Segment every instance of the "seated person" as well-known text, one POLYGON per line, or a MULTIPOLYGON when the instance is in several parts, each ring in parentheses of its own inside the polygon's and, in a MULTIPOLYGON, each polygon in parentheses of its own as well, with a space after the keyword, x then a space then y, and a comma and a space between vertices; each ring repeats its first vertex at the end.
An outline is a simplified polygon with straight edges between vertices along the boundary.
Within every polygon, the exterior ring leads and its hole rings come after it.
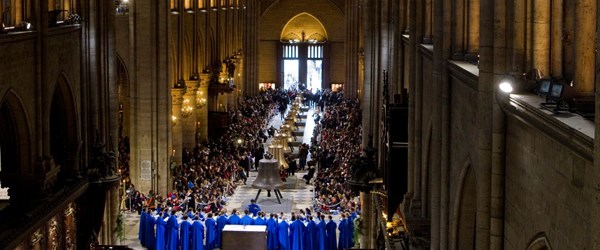
POLYGON ((254 217, 256 217, 261 210, 260 206, 258 205, 254 199, 251 199, 251 203, 248 206, 248 211, 253 214, 254 217))

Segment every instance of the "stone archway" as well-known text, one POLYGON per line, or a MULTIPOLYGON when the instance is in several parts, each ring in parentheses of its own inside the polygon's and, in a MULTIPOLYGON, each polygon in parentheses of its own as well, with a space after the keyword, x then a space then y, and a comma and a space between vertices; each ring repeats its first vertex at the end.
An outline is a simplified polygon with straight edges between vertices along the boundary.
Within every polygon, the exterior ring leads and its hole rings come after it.
POLYGON ((550 250, 552 249, 549 242, 547 237, 545 233, 542 232, 542 233, 537 234, 530 243, 527 248, 527 250, 550 250))
MULTIPOLYGON (((19 97, 14 91, 9 90, 5 96, 0 100, 0 181, 2 181, 2 187, 12 187, 19 184, 18 177, 31 171, 31 163, 32 156, 31 151, 30 128, 25 110, 19 97)), ((9 195, 14 197, 16 190, 9 190, 9 195)))
POLYGON ((78 132, 77 120, 76 116, 77 112, 69 82, 64 74, 60 74, 57 80, 52 98, 50 110, 50 152, 54 160, 55 164, 61 168, 59 175, 59 181, 79 175, 79 156, 81 149, 81 143, 79 139, 78 132))

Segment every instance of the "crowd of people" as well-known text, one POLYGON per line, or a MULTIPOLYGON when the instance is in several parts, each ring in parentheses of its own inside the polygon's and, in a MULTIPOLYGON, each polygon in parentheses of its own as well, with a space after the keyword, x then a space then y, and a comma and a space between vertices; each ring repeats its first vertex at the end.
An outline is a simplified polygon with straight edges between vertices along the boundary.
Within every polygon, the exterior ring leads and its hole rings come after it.
POLYGON ((346 211, 359 210, 359 203, 358 196, 351 191, 345 184, 350 177, 350 169, 349 162, 353 159, 361 156, 361 115, 359 103, 357 101, 345 99, 341 92, 332 92, 327 90, 323 93, 322 102, 324 107, 320 124, 317 124, 313 132, 312 145, 310 149, 312 158, 318 161, 320 166, 314 183, 315 197, 318 206, 322 211, 337 210, 346 211))
POLYGON ((334 250, 354 247, 356 239, 354 234, 355 220, 359 216, 355 213, 343 213, 337 224, 331 215, 327 216, 318 212, 312 214, 310 209, 301 210, 297 213, 292 212, 289 218, 283 213, 278 214, 272 213, 268 215, 255 206, 254 210, 251 203, 242 216, 235 208, 228 216, 225 210, 217 214, 198 212, 192 210, 184 211, 153 209, 144 209, 141 214, 138 238, 142 245, 149 249, 164 250, 162 249, 173 250, 177 249, 186 250, 196 250, 220 248, 223 246, 222 236, 225 225, 253 225, 264 226, 267 230, 267 237, 266 241, 268 250, 334 250))
MULTIPOLYGON (((268 122, 278 111, 284 115, 288 105, 296 96, 296 91, 266 90, 254 97, 244 98, 238 110, 230 112, 231 123, 226 132, 219 140, 198 144, 195 148, 182 151, 182 164, 170 166, 173 179, 172 192, 165 195, 150 192, 146 195, 131 189, 134 199, 129 205, 135 207, 141 215, 140 240, 143 245, 151 249, 209 249, 220 247, 220 232, 226 224, 236 224, 237 210, 227 216, 224 207, 238 185, 244 185, 250 170, 264 155, 263 141, 274 134, 274 128, 267 126, 268 122)), ((299 149, 299 169, 307 168, 306 184, 313 180, 315 199, 315 216, 307 209, 289 217, 272 213, 267 219, 264 213, 254 214, 247 210, 245 223, 268 225, 269 249, 341 249, 354 246, 354 220, 360 208, 359 198, 344 184, 350 177, 350 160, 360 156, 361 126, 360 107, 357 101, 345 99, 342 93, 323 90, 307 98, 305 105, 316 106, 316 123, 310 146, 303 143, 299 149), (331 216, 326 222, 325 215, 338 213, 342 217, 336 225, 331 216), (340 230, 336 243, 336 229, 340 230), (309 151, 312 159, 307 161, 309 151)), ((296 159, 287 159, 294 163, 296 159)))

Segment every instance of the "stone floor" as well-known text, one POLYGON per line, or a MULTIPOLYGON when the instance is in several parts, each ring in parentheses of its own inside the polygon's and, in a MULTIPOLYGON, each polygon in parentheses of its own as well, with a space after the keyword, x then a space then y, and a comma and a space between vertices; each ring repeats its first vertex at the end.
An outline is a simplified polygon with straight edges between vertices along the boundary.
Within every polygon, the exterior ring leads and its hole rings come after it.
MULTIPOLYGON (((307 171, 297 171, 294 177, 289 178, 286 187, 294 187, 280 190, 283 197, 282 205, 278 205, 273 193, 271 197, 267 197, 266 192, 262 192, 257 203, 261 205, 265 206, 265 211, 273 209, 283 209, 275 212, 283 212, 289 216, 292 211, 298 211, 299 209, 312 208, 314 203, 313 186, 306 184, 302 177, 307 171)), ((256 196, 258 189, 252 188, 251 183, 256 179, 257 171, 251 171, 246 185, 239 185, 233 196, 229 197, 226 207, 228 212, 235 208, 241 211, 256 196)), ((125 224, 125 234, 124 239, 120 244, 127 245, 134 249, 145 249, 139 242, 137 238, 139 229, 139 215, 136 213, 124 212, 125 224)), ((312 118, 314 112, 311 108, 306 114, 305 126, 298 129, 305 132, 303 137, 298 136, 296 141, 310 144, 310 142, 315 124, 312 118)), ((281 126, 282 122, 279 115, 274 115, 269 124, 269 126, 273 125, 277 129, 281 126)), ((272 139, 270 137, 265 144, 266 147, 271 144, 272 139)), ((294 148, 296 153, 298 148, 294 148)))

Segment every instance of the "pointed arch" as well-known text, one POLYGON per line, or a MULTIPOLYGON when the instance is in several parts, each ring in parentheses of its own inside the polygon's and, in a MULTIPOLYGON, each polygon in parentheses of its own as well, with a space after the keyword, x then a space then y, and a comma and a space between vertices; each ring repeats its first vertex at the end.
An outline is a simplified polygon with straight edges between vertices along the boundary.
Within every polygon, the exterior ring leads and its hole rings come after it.
POLYGON ((527 248, 527 250, 552 250, 552 247, 551 247, 548 239, 546 234, 543 232, 539 232, 541 233, 536 234, 530 242, 527 248))
POLYGON ((119 111, 118 123, 119 129, 118 134, 120 139, 123 136, 128 134, 129 128, 129 121, 130 99, 129 101, 130 93, 130 84, 128 70, 126 65, 122 58, 119 54, 116 54, 117 72, 117 85, 118 97, 119 111))
POLYGON ((32 155, 33 144, 31 138, 30 125, 27 117, 27 113, 19 96, 13 89, 9 89, 0 100, 0 139, 1 167, 0 176, 12 175, 16 175, 30 172, 32 164, 33 154, 32 155))
POLYGON ((50 108, 50 151, 55 163, 61 166, 61 176, 70 176, 77 173, 79 168, 78 158, 80 151, 80 143, 77 115, 78 114, 70 82, 66 74, 62 71, 57 78, 50 108))
POLYGON ((451 224, 452 249, 457 249, 461 248, 468 249, 474 249, 475 243, 476 196, 477 198, 475 175, 472 166, 473 166, 470 154, 465 160, 461 170, 459 174, 453 207, 451 224))
POLYGON ((313 15, 306 12, 302 12, 289 19, 287 23, 283 27, 280 37, 280 41, 288 41, 293 40, 306 41, 313 40, 317 42, 324 42, 328 40, 328 36, 327 31, 321 21, 313 15))

